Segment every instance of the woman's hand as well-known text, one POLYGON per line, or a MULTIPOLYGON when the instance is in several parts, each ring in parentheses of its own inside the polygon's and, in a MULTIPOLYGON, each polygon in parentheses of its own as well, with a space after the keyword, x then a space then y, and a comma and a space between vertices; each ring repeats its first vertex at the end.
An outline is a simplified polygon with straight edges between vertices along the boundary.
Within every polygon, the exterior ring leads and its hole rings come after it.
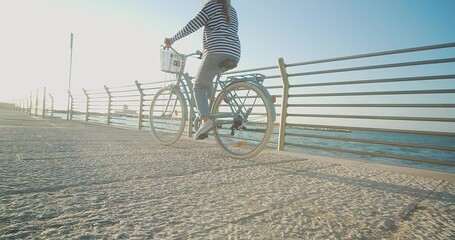
POLYGON ((165 47, 167 48, 171 48, 172 47, 171 38, 165 38, 164 43, 165 43, 165 47))

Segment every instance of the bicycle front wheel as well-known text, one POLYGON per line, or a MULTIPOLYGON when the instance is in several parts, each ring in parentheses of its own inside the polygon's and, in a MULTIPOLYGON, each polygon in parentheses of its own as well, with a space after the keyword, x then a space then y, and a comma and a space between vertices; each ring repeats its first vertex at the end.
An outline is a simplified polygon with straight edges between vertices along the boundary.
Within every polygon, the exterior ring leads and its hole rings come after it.
POLYGON ((224 151, 232 157, 237 158, 244 159, 252 157, 258 154, 265 148, 269 141, 273 130, 273 103, 261 88, 250 82, 234 82, 226 87, 217 97, 212 110, 212 113, 215 118, 215 124, 214 135, 216 140, 224 151))
POLYGON ((159 90, 154 96, 151 103, 149 117, 151 130, 154 137, 156 139, 164 145, 172 145, 180 138, 184 130, 187 116, 187 107, 183 95, 179 89, 172 86, 168 86, 159 90))

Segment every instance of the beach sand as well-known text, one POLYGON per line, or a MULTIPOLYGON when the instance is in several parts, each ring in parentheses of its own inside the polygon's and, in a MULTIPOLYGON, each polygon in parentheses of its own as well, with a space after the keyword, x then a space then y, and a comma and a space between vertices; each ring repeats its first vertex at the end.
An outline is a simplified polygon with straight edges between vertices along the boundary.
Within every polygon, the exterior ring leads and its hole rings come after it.
POLYGON ((455 239, 455 188, 453 176, 431 172, 427 175, 412 174, 421 170, 412 170, 408 172, 393 171, 393 167, 382 168, 359 162, 349 164, 335 159, 326 160, 306 154, 288 154, 269 149, 250 160, 238 160, 227 157, 213 142, 183 138, 175 146, 165 147, 157 144, 148 131, 129 130, 60 120, 29 117, 22 113, 0 110, 0 239, 455 239))

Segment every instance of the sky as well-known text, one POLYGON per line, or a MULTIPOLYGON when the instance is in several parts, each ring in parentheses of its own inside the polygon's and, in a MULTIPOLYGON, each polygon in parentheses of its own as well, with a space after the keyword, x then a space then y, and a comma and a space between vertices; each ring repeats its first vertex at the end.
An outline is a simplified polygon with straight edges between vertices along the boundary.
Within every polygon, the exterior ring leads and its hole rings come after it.
MULTIPOLYGON (((74 33, 71 91, 82 93, 82 89, 102 89, 104 85, 113 86, 131 85, 136 80, 143 82, 159 81, 162 77, 159 61, 159 48, 165 37, 171 37, 196 15, 203 5, 205 0, 0 0, 0 101, 9 102, 13 100, 27 98, 33 90, 45 88, 59 102, 66 104, 66 92, 68 88, 70 55, 70 34, 74 33)), ((238 69, 244 69, 276 65, 278 58, 282 57, 289 63, 413 47, 455 42, 455 0, 241 0, 231 0, 239 15, 240 27, 239 34, 242 44, 242 58, 238 69)), ((189 52, 201 48, 202 30, 174 44, 181 52, 189 52)))

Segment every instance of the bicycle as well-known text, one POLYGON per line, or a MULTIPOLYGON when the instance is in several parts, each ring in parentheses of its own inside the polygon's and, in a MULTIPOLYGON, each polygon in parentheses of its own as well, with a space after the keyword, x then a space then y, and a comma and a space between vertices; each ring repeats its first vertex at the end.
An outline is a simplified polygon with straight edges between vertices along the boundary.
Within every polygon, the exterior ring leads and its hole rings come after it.
MULTIPOLYGON (((209 99, 209 104, 211 111, 209 118, 214 121, 214 127, 213 134, 216 141, 229 156, 242 159, 253 157, 262 151, 266 146, 270 139, 276 117, 275 109, 271 95, 262 84, 265 78, 263 74, 248 74, 229 77, 225 80, 221 80, 222 73, 236 67, 235 63, 231 61, 225 61, 220 64, 220 70, 215 80, 209 99), (220 88, 218 93, 218 85, 220 88)), ((178 53, 174 48, 161 48, 161 70, 176 76, 175 82, 158 90, 151 102, 149 118, 152 134, 162 145, 172 145, 181 137, 185 129, 187 118, 189 123, 188 128, 188 136, 191 137, 193 133, 192 129, 197 130, 201 124, 201 118, 198 113, 194 98, 192 79, 188 73, 184 73, 187 58, 196 55, 202 58, 202 53, 198 51, 186 55, 178 53), (190 110, 188 114, 188 105, 190 110)))

